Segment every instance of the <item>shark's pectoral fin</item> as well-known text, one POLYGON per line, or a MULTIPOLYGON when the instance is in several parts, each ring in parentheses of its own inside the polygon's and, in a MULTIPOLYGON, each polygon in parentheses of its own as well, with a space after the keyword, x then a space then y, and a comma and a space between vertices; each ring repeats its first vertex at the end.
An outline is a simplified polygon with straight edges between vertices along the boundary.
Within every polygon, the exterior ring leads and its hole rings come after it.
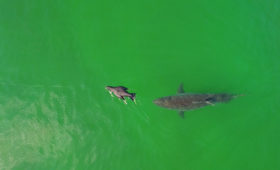
POLYGON ((180 111, 178 112, 180 117, 184 118, 184 111, 180 111))
POLYGON ((207 104, 213 106, 215 106, 215 104, 209 101, 206 101, 207 104))
POLYGON ((183 93, 185 93, 183 87, 183 83, 181 83, 179 87, 177 92, 178 94, 183 93))

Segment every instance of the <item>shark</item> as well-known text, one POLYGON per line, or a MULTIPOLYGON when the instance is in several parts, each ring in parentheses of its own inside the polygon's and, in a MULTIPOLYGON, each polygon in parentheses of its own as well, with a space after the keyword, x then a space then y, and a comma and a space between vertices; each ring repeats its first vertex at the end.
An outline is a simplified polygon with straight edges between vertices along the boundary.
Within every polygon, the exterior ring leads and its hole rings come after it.
POLYGON ((183 88, 183 84, 181 83, 179 87, 176 95, 169 96, 163 97, 153 100, 153 103, 161 107, 174 110, 177 110, 179 114, 183 119, 184 117, 184 112, 190 110, 201 108, 210 105, 214 106, 217 103, 224 103, 228 102, 234 98, 238 96, 238 95, 229 94, 225 93, 215 94, 203 94, 189 93, 185 93, 184 89, 183 88))

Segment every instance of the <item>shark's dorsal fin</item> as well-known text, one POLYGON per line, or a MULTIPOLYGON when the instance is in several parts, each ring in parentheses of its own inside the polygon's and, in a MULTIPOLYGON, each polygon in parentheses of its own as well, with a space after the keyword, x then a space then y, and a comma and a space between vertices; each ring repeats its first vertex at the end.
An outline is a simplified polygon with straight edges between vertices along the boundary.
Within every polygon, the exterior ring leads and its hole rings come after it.
POLYGON ((178 94, 183 93, 184 93, 183 84, 182 82, 179 87, 177 92, 178 94))
POLYGON ((180 111, 178 112, 180 117, 184 118, 184 111, 180 111))

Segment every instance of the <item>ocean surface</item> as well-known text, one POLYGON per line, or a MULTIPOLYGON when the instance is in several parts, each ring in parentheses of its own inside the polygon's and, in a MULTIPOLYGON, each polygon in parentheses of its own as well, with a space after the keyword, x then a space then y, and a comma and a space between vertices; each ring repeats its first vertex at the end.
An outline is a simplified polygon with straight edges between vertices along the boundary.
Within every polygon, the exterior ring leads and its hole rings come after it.
POLYGON ((244 0, 212 1, 198 0, 194 1, 148 0, 121 1, 115 0, 96 1, 56 0, 43 1, 33 0, 0 0, 0 170, 280 170, 280 4, 280 0, 244 0), (186 112, 183 120, 176 111, 158 107, 151 102, 156 98, 176 94, 180 83, 184 84, 185 91, 191 93, 220 93, 245 94, 228 103, 220 104, 186 112), (129 100, 127 105, 113 97, 103 88, 108 85, 114 86, 121 85, 128 87, 130 92, 136 92, 137 104, 129 100))

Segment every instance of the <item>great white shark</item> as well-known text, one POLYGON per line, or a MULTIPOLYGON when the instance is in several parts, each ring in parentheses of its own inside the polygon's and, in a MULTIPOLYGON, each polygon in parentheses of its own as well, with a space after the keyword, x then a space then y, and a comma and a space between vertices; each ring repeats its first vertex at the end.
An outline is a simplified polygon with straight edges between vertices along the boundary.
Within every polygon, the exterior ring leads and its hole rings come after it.
POLYGON ((178 110, 179 114, 183 119, 184 115, 184 111, 192 110, 195 109, 210 105, 214 105, 217 103, 224 102, 228 102, 232 99, 238 96, 238 95, 229 94, 225 93, 215 94, 203 94, 185 93, 185 92, 183 88, 183 84, 181 84, 178 89, 177 95, 170 96, 158 98, 153 101, 154 103, 155 104, 161 107, 174 110, 178 110))

